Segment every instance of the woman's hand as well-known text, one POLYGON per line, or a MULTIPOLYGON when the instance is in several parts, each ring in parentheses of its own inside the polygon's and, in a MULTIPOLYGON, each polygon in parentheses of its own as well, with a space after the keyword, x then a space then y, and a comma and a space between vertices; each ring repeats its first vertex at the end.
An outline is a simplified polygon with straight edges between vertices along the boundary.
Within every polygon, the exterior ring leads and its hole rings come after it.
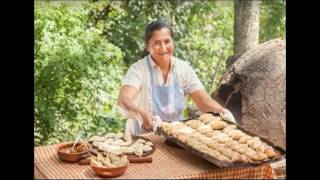
POLYGON ((153 117, 151 113, 147 111, 143 111, 145 112, 140 113, 142 117, 142 123, 141 127, 146 131, 152 131, 153 129, 152 121, 152 117, 153 117))

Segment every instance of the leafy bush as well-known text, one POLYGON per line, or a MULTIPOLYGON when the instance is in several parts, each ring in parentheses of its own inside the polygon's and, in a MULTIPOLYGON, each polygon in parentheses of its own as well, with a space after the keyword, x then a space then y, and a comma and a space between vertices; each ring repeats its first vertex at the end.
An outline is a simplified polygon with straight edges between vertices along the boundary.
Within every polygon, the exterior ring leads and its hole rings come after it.
POLYGON ((96 28, 90 26, 88 22, 88 11, 80 7, 76 9, 67 5, 62 4, 61 6, 52 6, 48 5, 35 7, 35 87, 35 141, 36 145, 45 144, 51 144, 72 139, 77 134, 79 130, 84 130, 89 136, 93 133, 107 131, 117 131, 122 130, 123 126, 122 118, 118 115, 114 109, 117 95, 122 77, 126 68, 123 62, 121 50, 116 46, 110 43, 101 36, 101 32, 96 28))
POLYGON ((276 1, 262 1, 260 8, 260 34, 259 38, 261 43, 265 42, 269 40, 281 37, 285 37, 286 33, 286 28, 285 24, 286 20, 286 16, 285 12, 286 8, 286 1, 284 0, 278 0, 276 1))

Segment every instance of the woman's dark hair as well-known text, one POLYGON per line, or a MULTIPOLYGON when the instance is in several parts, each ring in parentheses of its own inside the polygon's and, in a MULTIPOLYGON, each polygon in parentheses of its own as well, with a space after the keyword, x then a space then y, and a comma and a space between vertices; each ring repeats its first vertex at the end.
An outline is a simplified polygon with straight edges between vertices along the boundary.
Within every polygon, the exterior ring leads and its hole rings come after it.
MULTIPOLYGON (((163 28, 168 28, 170 31, 171 36, 173 39, 173 31, 171 25, 165 21, 161 20, 156 20, 152 22, 151 22, 146 28, 144 36, 145 45, 147 46, 148 43, 151 38, 154 31, 159 30, 163 28)), ((146 47, 145 47, 142 53, 142 57, 144 57, 149 54, 149 53, 146 47)))

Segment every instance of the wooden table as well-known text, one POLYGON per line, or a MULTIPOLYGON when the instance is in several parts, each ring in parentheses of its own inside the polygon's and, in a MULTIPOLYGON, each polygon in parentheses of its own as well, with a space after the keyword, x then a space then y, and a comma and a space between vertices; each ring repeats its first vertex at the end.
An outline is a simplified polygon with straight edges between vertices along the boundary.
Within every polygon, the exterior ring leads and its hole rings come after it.
MULTIPOLYGON (((152 163, 131 163, 126 173, 118 178, 123 179, 192 179, 222 179, 220 178, 229 179, 275 179, 276 177, 271 165, 263 165, 254 167, 228 168, 219 168, 214 165, 183 149, 167 146, 164 142, 165 138, 151 134, 143 136, 154 142, 156 146, 156 150, 152 155, 153 159, 152 163)), ((49 146, 35 147, 34 150, 35 156, 34 163, 34 173, 35 179, 93 179, 100 178, 94 173, 89 165, 79 165, 75 163, 65 163, 59 160, 56 150, 57 145, 51 145, 49 146)))

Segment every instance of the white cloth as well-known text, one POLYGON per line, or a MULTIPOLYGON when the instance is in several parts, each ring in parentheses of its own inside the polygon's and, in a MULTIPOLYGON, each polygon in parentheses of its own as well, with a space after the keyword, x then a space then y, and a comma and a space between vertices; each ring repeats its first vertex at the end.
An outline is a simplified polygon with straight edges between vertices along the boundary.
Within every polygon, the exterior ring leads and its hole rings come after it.
POLYGON ((224 120, 232 122, 236 124, 237 124, 237 123, 233 115, 228 109, 224 109, 224 112, 222 113, 220 113, 220 115, 224 120))
POLYGON ((125 128, 125 132, 126 136, 128 134, 132 135, 136 135, 138 133, 136 133, 134 128, 135 126, 136 120, 134 119, 128 118, 130 119, 127 119, 125 128))
POLYGON ((160 124, 162 121, 159 116, 154 116, 153 119, 152 123, 153 127, 153 131, 156 132, 157 128, 160 124))
MULTIPOLYGON (((126 123, 125 132, 125 134, 136 135, 138 135, 142 133, 149 133, 145 131, 144 131, 141 129, 136 128, 137 122, 140 128, 142 124, 142 121, 140 121, 136 119, 128 119, 126 123)), ((157 128, 160 124, 163 121, 158 117, 160 116, 153 116, 152 120, 153 132, 156 132, 157 128)))

